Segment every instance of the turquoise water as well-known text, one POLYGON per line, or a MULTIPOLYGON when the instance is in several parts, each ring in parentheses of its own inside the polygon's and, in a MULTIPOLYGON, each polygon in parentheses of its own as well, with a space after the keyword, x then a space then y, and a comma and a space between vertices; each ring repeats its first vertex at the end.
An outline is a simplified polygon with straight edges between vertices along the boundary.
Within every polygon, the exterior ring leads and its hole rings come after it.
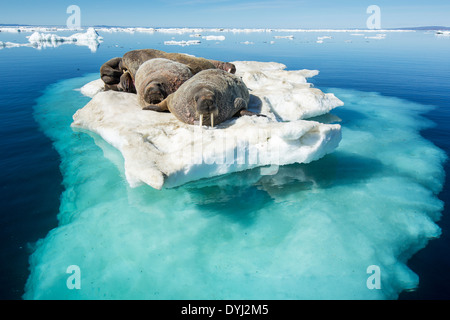
POLYGON ((155 191, 149 187, 129 188, 126 183, 120 154, 96 136, 70 129, 71 116, 86 100, 75 89, 97 76, 88 77, 61 82, 49 88, 37 102, 36 118, 61 155, 64 188, 59 215, 60 225, 39 242, 31 260, 31 271, 24 297, 30 299, 337 299, 361 299, 396 298, 400 290, 414 288, 419 280, 404 264, 413 253, 426 245, 427 240, 440 234, 436 222, 444 205, 434 196, 442 187, 444 153, 417 133, 431 124, 419 114, 428 111, 429 107, 373 93, 337 89, 333 90, 347 105, 338 113, 344 120, 343 141, 337 152, 311 165, 284 166, 276 176, 263 176, 256 170, 189 184, 172 190, 155 191), (382 269, 382 290, 369 290, 366 285, 367 266, 376 265, 382 269), (68 290, 66 268, 71 265, 78 265, 82 273, 82 290, 68 290))
MULTIPOLYGON (((136 46, 161 47, 160 39, 148 35, 125 40, 123 35, 114 35, 93 54, 86 48, 56 48, 36 53, 27 48, 16 49, 25 57, 47 62, 31 73, 31 84, 39 83, 31 103, 17 90, 18 99, 32 108, 17 108, 34 119, 37 128, 31 127, 27 132, 38 132, 52 141, 53 151, 48 145, 36 154, 57 154, 60 162, 53 162, 62 175, 46 179, 61 181, 62 187, 47 191, 60 200, 42 215, 17 224, 34 224, 47 217, 57 216, 57 222, 45 223, 36 243, 29 239, 29 270, 23 294, 24 299, 375 299, 396 299, 402 291, 421 287, 423 274, 410 269, 409 259, 421 249, 426 252, 429 239, 444 238, 448 229, 440 227, 446 198, 438 197, 444 185, 446 152, 444 148, 448 101, 443 92, 448 86, 448 62, 444 59, 449 44, 430 35, 389 35, 385 42, 344 42, 344 35, 337 36, 329 43, 315 44, 315 35, 270 47, 263 35, 227 35, 227 41, 174 50, 229 60, 258 60, 284 62, 290 69, 301 68, 319 69, 322 73, 313 81, 318 88, 335 93, 346 105, 332 112, 341 119, 343 140, 336 152, 310 164, 285 166, 274 176, 261 176, 258 169, 195 182, 178 188, 158 191, 146 186, 133 189, 126 184, 121 154, 93 133, 71 130, 72 115, 90 100, 75 90, 96 77, 99 62, 136 46), (67 267, 78 265, 81 272, 81 290, 69 290, 67 267), (369 290, 367 268, 373 265, 380 266, 381 289, 369 290), (425 46, 414 46, 419 41, 432 45, 433 61, 421 59, 425 46), (233 47, 245 39, 251 39, 256 45, 233 47), (128 48, 115 47, 114 43, 126 43, 128 48), (42 79, 43 68, 50 73, 42 79), (384 51, 394 44, 394 50, 384 51)), ((18 60, 9 49, 1 52, 10 61, 18 60)), ((37 187, 48 182, 35 181, 37 187)), ((438 292, 445 298, 445 289, 438 292)), ((15 86, 22 84, 17 78, 15 86)))

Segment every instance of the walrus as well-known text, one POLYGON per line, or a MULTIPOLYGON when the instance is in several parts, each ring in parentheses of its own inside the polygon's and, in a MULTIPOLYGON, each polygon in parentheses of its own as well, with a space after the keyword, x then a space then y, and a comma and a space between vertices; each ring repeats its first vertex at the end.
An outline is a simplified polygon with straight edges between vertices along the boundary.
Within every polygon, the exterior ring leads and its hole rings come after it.
POLYGON ((176 53, 168 53, 160 50, 152 49, 141 49, 130 51, 124 54, 122 61, 122 67, 130 72, 133 79, 137 71, 142 63, 148 60, 156 58, 163 58, 182 63, 188 66, 193 74, 194 75, 201 71, 208 69, 222 69, 231 73, 235 73, 236 67, 230 63, 207 59, 199 57, 194 57, 186 54, 176 53))
MULTIPOLYGON (((231 63, 201 58, 179 53, 168 53, 160 50, 152 49, 141 49, 130 51, 124 54, 122 58, 117 64, 116 68, 113 70, 120 70, 119 74, 114 74, 114 83, 116 86, 111 88, 114 90, 114 88, 119 91, 131 92, 135 93, 136 91, 134 83, 136 73, 140 66, 146 61, 157 58, 164 58, 187 65, 190 69, 193 75, 194 75, 203 70, 210 69, 221 69, 234 74, 236 71, 236 67, 231 63)), ((111 60, 104 64, 105 70, 109 70, 111 64, 111 60)), ((109 80, 109 74, 103 74, 101 71, 101 77, 109 80)))
POLYGON ((109 60, 101 66, 100 71, 101 78, 105 84, 105 90, 113 90, 118 91, 117 85, 120 83, 120 77, 122 76, 123 72, 120 65, 121 65, 122 57, 117 57, 109 60))
POLYGON ((175 92, 182 84, 193 76, 191 71, 185 64, 162 58, 156 58, 144 62, 137 71, 135 77, 135 83, 139 104, 144 107, 150 104, 157 104, 167 98, 167 96, 175 92))
POLYGON ((151 110, 161 112, 170 111, 176 118, 185 123, 190 124, 195 124, 198 120, 201 127, 204 121, 209 122, 211 127, 221 123, 235 116, 253 115, 264 116, 247 110, 250 97, 249 91, 246 85, 239 77, 220 69, 209 69, 198 73, 181 85, 178 89, 159 104, 152 104, 143 108, 143 110, 151 110))

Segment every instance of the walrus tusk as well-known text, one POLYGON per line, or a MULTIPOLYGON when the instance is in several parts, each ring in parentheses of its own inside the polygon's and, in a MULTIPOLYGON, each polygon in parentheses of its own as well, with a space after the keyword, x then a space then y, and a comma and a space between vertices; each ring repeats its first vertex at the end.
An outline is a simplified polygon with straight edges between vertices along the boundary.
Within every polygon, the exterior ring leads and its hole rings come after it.
POLYGON ((203 114, 200 114, 199 124, 201 128, 202 127, 203 119, 203 114))
POLYGON ((214 114, 212 113, 210 114, 211 122, 211 126, 213 129, 214 125, 214 114))

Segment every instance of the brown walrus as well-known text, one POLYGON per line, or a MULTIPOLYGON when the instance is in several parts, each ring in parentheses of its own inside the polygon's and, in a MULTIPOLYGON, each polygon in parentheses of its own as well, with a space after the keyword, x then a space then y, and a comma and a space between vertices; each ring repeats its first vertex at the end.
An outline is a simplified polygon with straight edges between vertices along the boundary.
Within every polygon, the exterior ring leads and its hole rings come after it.
POLYGON ((111 59, 102 65, 100 69, 101 78, 105 84, 105 90, 112 90, 117 91, 120 89, 117 87, 120 82, 120 78, 123 73, 121 66, 122 57, 117 57, 111 59))
MULTIPOLYGON (((221 69, 231 73, 235 73, 236 69, 233 64, 226 62, 195 57, 189 55, 177 53, 168 53, 160 50, 152 49, 140 49, 126 52, 120 61, 116 60, 121 58, 116 58, 112 59, 103 65, 101 69, 101 78, 113 83, 110 89, 115 90, 135 93, 136 91, 134 82, 136 73, 140 66, 146 61, 157 58, 163 58, 187 65, 191 71, 193 75, 203 70, 210 69, 221 69), (110 68, 120 73, 111 73, 110 68), (111 66, 113 63, 114 67, 111 66)), ((105 82, 108 86, 110 84, 105 82)))
POLYGON ((159 104, 152 104, 143 108, 143 110, 151 110, 160 112, 169 111, 177 118, 181 121, 188 124, 193 124, 198 121, 202 127, 204 119, 212 127, 235 116, 252 115, 264 116, 247 110, 250 97, 249 91, 242 79, 232 74, 220 69, 212 69, 199 72, 180 86, 177 91, 170 95, 159 104))
POLYGON ((191 70, 185 64, 162 58, 156 58, 144 62, 137 71, 135 77, 135 83, 139 104, 144 107, 150 104, 157 104, 164 100, 169 95, 175 92, 182 84, 193 76, 191 70))

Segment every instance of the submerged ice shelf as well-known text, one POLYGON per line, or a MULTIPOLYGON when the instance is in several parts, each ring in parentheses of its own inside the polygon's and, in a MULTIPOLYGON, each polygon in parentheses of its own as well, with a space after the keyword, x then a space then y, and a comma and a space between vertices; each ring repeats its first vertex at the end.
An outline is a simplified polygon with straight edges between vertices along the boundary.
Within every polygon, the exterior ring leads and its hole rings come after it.
POLYGON ((127 180, 132 187, 145 183, 157 189, 178 186, 188 182, 258 167, 284 165, 296 163, 308 163, 334 151, 341 139, 340 125, 334 124, 323 124, 318 122, 301 120, 327 113, 335 107, 342 106, 342 102, 332 94, 326 94, 307 83, 306 78, 316 75, 317 71, 304 70, 286 71, 284 65, 276 63, 246 62, 235 62, 237 75, 241 76, 251 91, 252 97, 249 108, 264 114, 268 117, 244 117, 232 119, 214 128, 193 126, 182 123, 169 113, 160 113, 142 110, 137 101, 137 95, 111 91, 101 92, 102 82, 97 80, 80 89, 84 94, 93 95, 92 100, 74 115, 73 127, 86 129, 98 134, 121 152, 125 160, 125 169, 127 180))
MULTIPOLYGON (((132 189, 125 180, 124 159, 121 153, 96 134, 88 134, 70 128, 73 114, 90 100, 74 90, 99 77, 95 74, 80 78, 63 80, 47 88, 35 107, 35 117, 41 129, 52 141, 61 158, 61 170, 64 186, 57 226, 35 245, 30 260, 30 273, 25 290, 24 299, 323 299, 396 299, 401 291, 417 288, 421 279, 407 265, 407 260, 441 232, 437 224, 444 204, 436 197, 443 185, 445 153, 421 135, 420 131, 433 125, 420 114, 430 111, 430 106, 375 93, 344 89, 329 88, 346 104, 332 112, 341 119, 343 140, 332 154, 308 164, 296 164, 280 167, 276 174, 262 176, 259 168, 189 183, 178 188, 154 189, 145 185, 132 189), (66 271, 70 265, 79 265, 81 272, 81 290, 70 290, 66 285, 69 275, 66 271), (368 267, 374 265, 381 269, 381 289, 372 290, 367 287, 368 267)), ((93 95, 98 89, 95 82, 85 88, 93 95)))

